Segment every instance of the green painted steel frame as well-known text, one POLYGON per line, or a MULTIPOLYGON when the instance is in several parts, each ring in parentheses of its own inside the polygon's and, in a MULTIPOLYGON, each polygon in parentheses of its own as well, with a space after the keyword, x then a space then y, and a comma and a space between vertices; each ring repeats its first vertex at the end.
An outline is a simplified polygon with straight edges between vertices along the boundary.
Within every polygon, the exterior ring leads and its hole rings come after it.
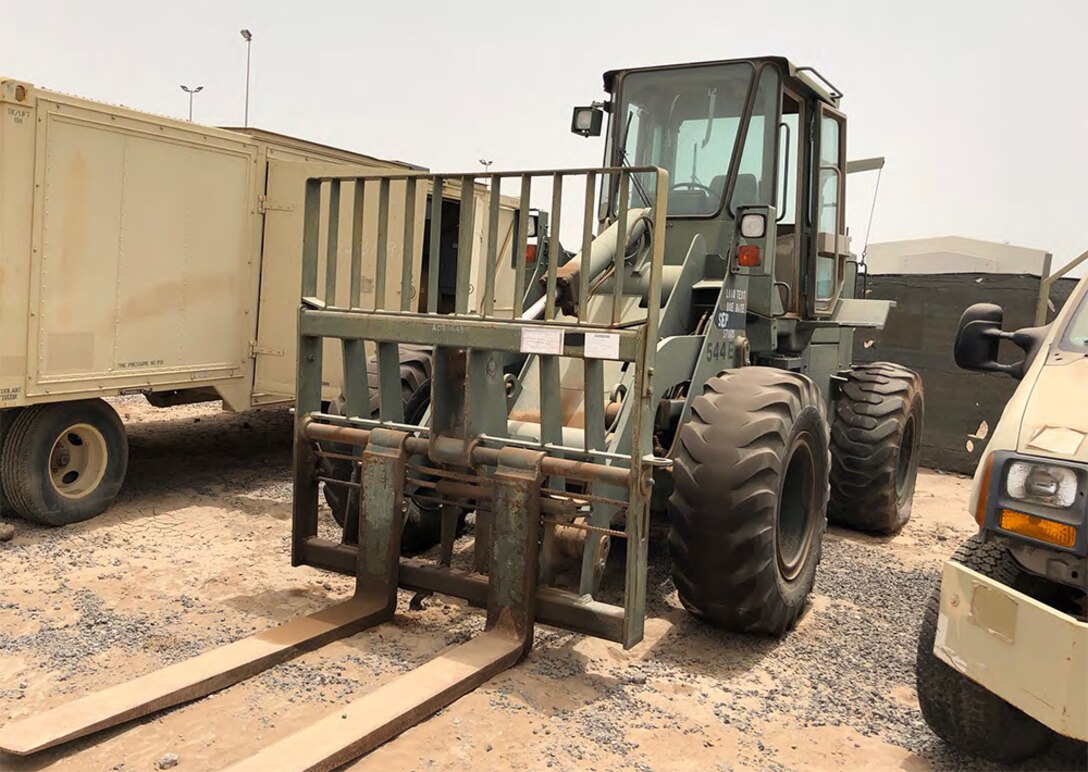
MULTIPOLYGON (((626 493, 624 607, 595 602, 590 558, 615 509, 590 501, 587 531, 579 593, 534 585, 537 620, 634 646, 642 638, 645 609, 649 503, 652 466, 653 375, 661 304, 667 173, 652 166, 474 174, 391 173, 357 176, 309 178, 306 185, 296 405, 292 563, 352 573, 357 570, 358 547, 317 537, 319 448, 307 430, 315 423, 358 430, 353 455, 361 458, 369 431, 379 428, 410 431, 427 440, 426 453, 431 463, 467 466, 486 476, 480 461, 482 449, 526 448, 578 462, 563 469, 610 495, 626 493), (574 177, 585 178, 586 200, 581 209, 583 254, 591 248, 597 179, 612 176, 621 191, 629 191, 633 174, 658 175, 647 261, 639 270, 648 275, 645 316, 634 321, 621 318, 625 274, 630 282, 626 235, 620 236, 610 266, 611 319, 591 323, 581 316, 556 318, 555 291, 563 183, 574 177), (410 286, 417 196, 429 190, 447 192, 450 184, 460 184, 459 244, 470 244, 479 195, 488 197, 483 306, 470 309, 470 260, 457 261, 454 313, 436 316, 433 291, 428 295, 428 314, 408 311, 404 299, 410 286), (529 196, 534 179, 550 181, 553 192, 547 267, 542 278, 547 299, 540 319, 495 317, 497 198, 504 179, 520 181, 519 224, 515 240, 513 308, 523 308, 529 196), (563 334, 560 354, 540 354, 540 440, 535 444, 509 437, 502 355, 526 353, 526 334, 563 334), (631 364, 630 390, 615 424, 631 453, 608 452, 605 442, 603 361, 586 354, 587 334, 616 335, 617 359, 631 364), (434 347, 430 425, 404 425, 397 351, 400 344, 434 347), (583 361, 585 418, 600 423, 584 431, 583 447, 564 444, 558 394, 560 357, 583 361), (376 185, 379 193, 374 308, 359 308, 363 196, 376 185), (402 247, 401 301, 396 308, 384 308, 392 186, 404 189, 405 232, 402 247), (346 416, 331 416, 321 410, 322 351, 326 339, 338 340, 342 346, 346 416), (341 228, 339 213, 341 191, 350 186, 354 196, 349 307, 335 306, 341 228), (373 343, 378 355, 379 414, 371 417, 365 343, 373 343), (625 468, 626 488, 615 488, 617 467, 625 468), (325 271, 323 298, 317 285, 322 257, 325 271)), ((402 560, 399 581, 402 587, 456 595, 478 604, 486 593, 487 579, 438 565, 402 560)), ((442 196, 430 195, 431 261, 437 267, 442 196)), ((628 234, 628 195, 618 213, 618 234, 628 234)), ((589 295, 575 298, 575 308, 583 314, 588 307, 589 295)), ((512 512, 497 502, 493 516, 512 512)), ((552 475, 544 484, 562 484, 563 478, 552 475)))

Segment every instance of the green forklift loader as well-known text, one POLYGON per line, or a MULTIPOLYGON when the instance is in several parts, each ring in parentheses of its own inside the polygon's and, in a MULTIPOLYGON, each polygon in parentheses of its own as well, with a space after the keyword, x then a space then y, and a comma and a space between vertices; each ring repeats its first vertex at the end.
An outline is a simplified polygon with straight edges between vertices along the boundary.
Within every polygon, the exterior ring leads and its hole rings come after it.
POLYGON ((844 224, 845 118, 837 109, 841 94, 817 72, 774 57, 611 71, 605 75, 606 101, 575 109, 571 129, 587 137, 607 133, 603 168, 444 174, 349 169, 336 176, 315 174, 306 182, 296 404, 292 562, 356 576, 354 597, 284 625, 0 729, 0 751, 27 754, 208 694, 303 652, 381 624, 396 614, 398 588, 459 597, 488 610, 484 632, 230 768, 329 769, 364 754, 525 657, 538 622, 634 646, 643 636, 650 517, 667 515, 674 581, 683 605, 707 621, 732 630, 782 635, 797 623, 813 584, 827 518, 868 531, 893 534, 910 516, 924 414, 919 376, 892 363, 851 365, 854 328, 882 326, 892 304, 853 297, 858 263, 849 254, 844 224), (322 360, 331 348, 343 354, 343 400, 322 404, 322 360), (456 255, 443 254, 443 211, 452 191, 458 191, 456 255), (519 198, 516 236, 507 243, 498 230, 502 195, 519 198), (363 231, 378 234, 374 276, 361 276, 363 231), (318 519, 322 485, 342 526, 334 539, 318 519), (547 226, 529 207, 533 189, 551 192, 547 226), (386 257, 402 249, 401 275, 387 276, 386 257), (416 286, 420 252, 428 258, 427 288, 416 286), (402 207, 403 232, 391 233, 390 212, 402 207), (605 571, 610 549, 622 557, 622 571, 605 571), (419 558, 400 555, 438 542, 440 549, 419 558), (560 233, 580 244, 574 255, 560 248, 560 233), (455 539, 470 516, 475 539, 455 539), (415 309, 411 299, 426 292, 428 314, 415 309), (479 217, 486 225, 479 243, 471 237, 479 217))

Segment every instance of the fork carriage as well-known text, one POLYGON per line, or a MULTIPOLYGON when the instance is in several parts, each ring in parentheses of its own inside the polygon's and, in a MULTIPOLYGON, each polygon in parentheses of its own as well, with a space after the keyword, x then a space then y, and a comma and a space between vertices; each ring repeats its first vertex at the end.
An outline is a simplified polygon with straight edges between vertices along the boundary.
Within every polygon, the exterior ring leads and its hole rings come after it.
MULTIPOLYGON (((327 300, 337 296, 338 203, 343 187, 377 188, 383 212, 393 185, 402 189, 409 212, 420 190, 440 190, 444 178, 426 174, 379 175, 369 178, 310 180, 308 189, 296 423, 296 455, 292 552, 294 563, 353 573, 356 549, 350 513, 342 543, 317 537, 317 484, 354 486, 362 492, 361 541, 364 545, 370 483, 321 476, 321 458, 345 459, 342 449, 350 445, 357 463, 373 431, 384 429, 406 433, 400 493, 441 506, 443 543, 438 565, 408 559, 399 567, 401 586, 482 602, 487 593, 492 528, 506 516, 526 519, 526 511, 506 512, 496 473, 505 454, 539 454, 539 523, 535 525, 549 563, 580 546, 580 577, 574 590, 540 585, 538 620, 631 645, 641 638, 645 598, 646 524, 653 466, 665 462, 652 456, 653 371, 661 293, 662 247, 649 234, 664 231, 663 201, 656 218, 645 210, 634 260, 622 249, 610 249, 611 285, 577 287, 569 280, 582 255, 559 267, 562 187, 573 178, 586 186, 583 252, 603 267, 605 247, 593 236, 595 181, 604 174, 628 190, 633 174, 664 175, 659 169, 620 169, 488 174, 490 211, 494 215, 504 182, 520 182, 520 213, 513 257, 514 282, 504 281, 510 298, 495 290, 499 262, 497 218, 489 220, 482 294, 469 289, 470 260, 459 259, 454 313, 442 316, 409 312, 404 291, 398 303, 385 304, 384 243, 379 238, 374 308, 359 308, 359 297, 350 290, 343 305, 327 300), (530 190, 541 178, 552 185, 553 203, 546 266, 539 271, 543 302, 536 320, 504 309, 523 309, 530 190), (406 425, 400 392, 399 345, 433 348, 430 409, 422 424, 406 425), (623 608, 592 601, 611 538, 626 539, 626 590, 623 608), (320 381, 323 341, 332 338, 342 346, 344 397, 342 416, 321 412, 320 381), (450 567, 456 523, 464 510, 476 511, 476 540, 471 572, 450 567), (379 411, 372 416, 366 349, 376 350, 379 411), (577 293, 566 314, 557 315, 556 288, 563 281, 577 293), (610 393, 632 395, 610 404, 610 393)), ((476 177, 460 176, 462 244, 470 242, 476 177)), ((442 228, 440 208, 428 204, 432 251, 442 228)), ((608 234, 629 233, 634 219, 624 206, 608 234)), ((402 287, 409 287, 411 259, 403 259, 402 287)), ((405 256, 412 250, 412 239, 405 236, 405 256)))

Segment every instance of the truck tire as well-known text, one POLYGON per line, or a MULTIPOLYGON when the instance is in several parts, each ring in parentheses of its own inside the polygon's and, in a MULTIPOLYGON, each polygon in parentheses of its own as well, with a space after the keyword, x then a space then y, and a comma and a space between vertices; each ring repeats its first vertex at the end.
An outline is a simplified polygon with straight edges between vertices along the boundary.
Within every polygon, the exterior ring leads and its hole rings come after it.
POLYGON ((671 527, 668 542, 673 565, 672 573, 681 603, 694 614, 718 626, 735 631, 782 635, 796 625, 813 585, 826 523, 829 464, 828 440, 824 404, 817 386, 803 374, 756 366, 725 371, 707 381, 700 396, 693 401, 690 419, 679 429, 673 466, 674 490, 669 500, 671 527))
POLYGON ((61 526, 86 520, 104 511, 119 493, 127 470, 128 442, 124 427, 117 413, 101 398, 26 407, 17 417, 7 433, 0 455, 0 477, 8 506, 24 519, 48 525, 61 526))
POLYGON ((894 534, 902 529, 910 518, 920 458, 924 410, 923 384, 919 374, 893 363, 878 362, 856 366, 847 372, 834 400, 831 433, 831 493, 829 507, 829 521, 854 529, 879 534, 894 534))
MULTIPOLYGON (((1003 764, 1017 763, 1042 752, 1053 739, 1053 731, 951 667, 933 653, 940 605, 940 581, 926 603, 919 634, 916 664, 916 685, 919 702, 924 719, 934 733, 953 746, 969 754, 1003 764)), ((953 560, 994 580, 1013 587, 1020 575, 1018 564, 1003 546, 993 542, 985 543, 976 535, 961 545, 953 556, 953 560)))
MULTIPOLYGON (((429 404, 430 382, 432 355, 430 350, 400 346, 400 374, 405 416, 407 423, 419 423, 429 404)), ((437 544, 441 537, 440 509, 437 505, 425 504, 409 499, 402 536, 401 551, 405 554, 418 554, 437 544)), ((325 499, 337 524, 350 530, 355 527, 354 517, 349 524, 348 513, 358 506, 356 490, 349 487, 323 484, 325 499)), ((356 468, 351 462, 335 459, 325 459, 326 475, 338 479, 350 480, 356 468)), ((372 357, 368 362, 368 382, 370 386, 370 404, 372 417, 377 418, 379 407, 377 360, 372 357)), ((328 409, 333 414, 340 414, 343 402, 335 400, 328 409)), ((330 444, 328 450, 351 453, 352 448, 330 444)), ((355 533, 345 533, 345 540, 351 543, 356 541, 355 533)))
MULTIPOLYGON (((0 453, 2 453, 3 446, 10 429, 17 417, 25 409, 22 407, 17 407, 0 410, 0 453)), ((2 476, 0 474, 0 517, 9 514, 14 514, 11 509, 4 492, 2 476)), ((4 528, 1 523, 0 528, 4 528)))

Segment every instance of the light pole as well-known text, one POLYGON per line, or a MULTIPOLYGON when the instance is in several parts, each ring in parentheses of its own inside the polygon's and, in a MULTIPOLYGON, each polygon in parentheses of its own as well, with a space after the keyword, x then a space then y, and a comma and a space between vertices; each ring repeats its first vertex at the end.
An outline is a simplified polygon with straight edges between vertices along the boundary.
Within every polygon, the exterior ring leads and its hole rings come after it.
POLYGON ((204 86, 197 86, 194 88, 190 88, 185 85, 180 85, 181 89, 189 95, 189 108, 188 119, 191 123, 193 119, 193 96, 203 90, 204 86))
POLYGON ((252 35, 251 31, 247 29, 241 29, 240 33, 247 45, 246 68, 245 97, 244 120, 244 126, 248 127, 248 114, 249 100, 250 78, 250 59, 252 35))
POLYGON ((483 164, 485 174, 488 173, 490 167, 494 162, 491 160, 479 159, 479 163, 483 164))

